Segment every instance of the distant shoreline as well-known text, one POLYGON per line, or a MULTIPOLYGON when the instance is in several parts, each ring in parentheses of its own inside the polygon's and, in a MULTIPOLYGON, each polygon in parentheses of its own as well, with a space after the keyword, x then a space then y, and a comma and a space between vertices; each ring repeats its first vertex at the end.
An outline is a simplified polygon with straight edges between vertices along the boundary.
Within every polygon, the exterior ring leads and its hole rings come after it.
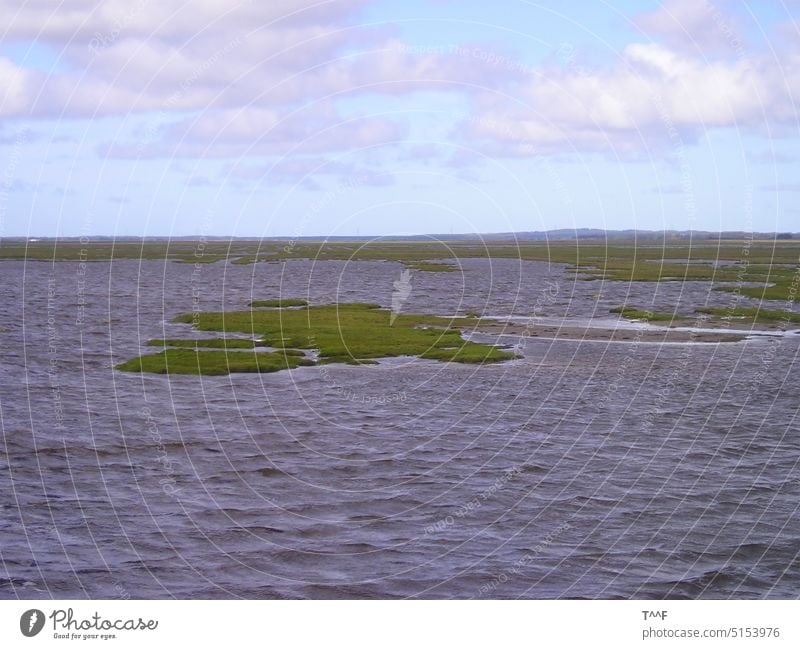
POLYGON ((331 236, 320 234, 305 236, 281 235, 257 236, 204 235, 198 234, 186 235, 114 236, 101 234, 77 236, 18 235, 2 237, 0 241, 19 242, 83 241, 96 242, 121 241, 241 241, 300 241, 309 242, 386 241, 413 241, 417 243, 451 241, 543 241, 610 240, 626 241, 639 240, 744 240, 785 241, 800 240, 800 232, 766 232, 685 230, 602 230, 586 228, 534 231, 481 233, 442 233, 395 235, 353 235, 331 236))

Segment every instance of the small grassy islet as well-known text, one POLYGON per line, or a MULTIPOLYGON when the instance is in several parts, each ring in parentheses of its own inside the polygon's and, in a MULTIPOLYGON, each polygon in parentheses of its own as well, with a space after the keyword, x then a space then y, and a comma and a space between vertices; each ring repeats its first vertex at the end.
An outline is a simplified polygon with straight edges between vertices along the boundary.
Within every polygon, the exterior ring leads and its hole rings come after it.
POLYGON ((213 312, 180 315, 173 321, 192 324, 198 330, 242 333, 259 337, 258 341, 221 338, 185 340, 153 340, 149 344, 171 347, 158 354, 141 356, 117 366, 122 371, 186 374, 220 375, 235 372, 267 372, 325 363, 371 364, 378 358, 409 356, 438 361, 483 364, 515 359, 517 355, 494 345, 465 341, 460 328, 475 325, 474 318, 446 318, 435 316, 401 314, 392 319, 392 312, 375 304, 345 303, 294 308, 252 309, 247 311, 213 312), (279 349, 273 352, 200 350, 200 345, 228 348, 263 345, 279 349), (320 358, 315 362, 307 358, 302 350, 316 350, 320 358))
POLYGON ((764 322, 775 323, 780 322, 795 323, 800 323, 800 313, 774 309, 766 309, 755 307, 704 307, 696 309, 696 312, 711 315, 718 317, 740 320, 744 322, 764 322))
POLYGON ((633 307, 616 307, 609 310, 613 313, 619 314, 628 319, 655 321, 670 321, 682 318, 676 314, 663 312, 655 312, 647 310, 643 310, 633 307))
MULTIPOLYGON (((696 314, 709 315, 721 320, 736 320, 746 323, 776 323, 783 322, 796 324, 800 322, 800 313, 774 309, 767 309, 755 307, 701 307, 694 310, 696 314)), ((619 314, 623 317, 629 319, 655 321, 670 321, 689 320, 694 316, 674 313, 646 311, 633 307, 617 307, 610 309, 610 312, 619 314)))
POLYGON ((267 373, 304 366, 314 365, 314 362, 297 355, 281 352, 247 352, 239 351, 228 353, 224 351, 202 351, 187 349, 167 349, 157 354, 140 356, 118 365, 117 369, 130 372, 144 372, 164 374, 226 375, 230 373, 267 373))

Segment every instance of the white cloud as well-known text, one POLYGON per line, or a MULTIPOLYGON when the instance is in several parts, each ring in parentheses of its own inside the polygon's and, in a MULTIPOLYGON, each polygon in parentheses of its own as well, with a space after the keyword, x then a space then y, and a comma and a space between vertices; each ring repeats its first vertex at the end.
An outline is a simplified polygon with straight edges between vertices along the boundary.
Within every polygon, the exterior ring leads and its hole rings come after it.
POLYGON ((74 0, 57 4, 49 0, 0 0, 0 11, 5 17, 4 40, 32 39, 89 46, 93 39, 107 40, 134 39, 160 39, 184 42, 204 33, 213 33, 221 36, 275 26, 290 28, 298 25, 335 23, 366 4, 367 0, 281 0, 277 2, 206 0, 74 0))
MULTIPOLYGON (((4 42, 23 41, 50 42, 53 51, 59 53, 60 72, 51 76, 35 75, 24 69, 27 94, 6 92, 7 100, 0 107, 0 117, 53 116, 87 116, 158 110, 204 109, 212 105, 239 106, 252 101, 275 104, 307 99, 315 80, 325 80, 324 65, 338 58, 340 50, 356 36, 359 42, 368 44, 377 36, 368 30, 348 27, 347 22, 365 0, 254 2, 230 3, 220 0, 181 2, 156 2, 152 0, 71 1, 66 3, 32 0, 22 3, 0 0, 0 8, 5 20, 4 42), (33 98, 40 93, 42 98, 34 105, 33 98)), ((2 82, 10 75, 7 62, 0 70, 2 82)))
POLYGON ((444 87, 467 83, 495 86, 511 76, 512 72, 491 68, 469 57, 436 52, 417 53, 390 36, 391 28, 363 28, 353 24, 354 13, 366 0, 254 2, 232 4, 219 0, 192 1, 180 4, 145 0, 96 2, 73 0, 68 7, 38 0, 19 4, 0 0, 0 9, 7 18, 5 40, 23 39, 50 42, 60 54, 60 73, 27 78, 30 93, 0 106, 0 117, 52 116, 81 117, 161 110, 197 110, 255 105, 274 107, 355 92, 400 93, 419 88, 444 87), (42 98, 33 105, 32 98, 38 95, 42 98))
POLYGON ((466 137, 484 140, 488 151, 497 155, 528 155, 572 150, 625 152, 631 150, 661 149, 690 143, 701 133, 711 128, 725 127, 776 132, 784 127, 797 126, 797 105, 800 100, 800 56, 787 52, 779 62, 769 58, 706 61, 654 44, 632 44, 625 48, 617 64, 609 68, 589 72, 568 67, 539 69, 529 82, 515 89, 514 100, 487 92, 477 101, 477 116, 461 126, 466 137))
POLYGON ((257 154, 324 153, 370 146, 403 137, 403 128, 383 118, 357 116, 345 121, 334 108, 337 97, 364 93, 399 94, 422 89, 468 95, 474 102, 474 118, 461 126, 461 133, 493 155, 526 155, 577 150, 635 153, 691 142, 709 128, 743 128, 775 135, 796 125, 800 92, 800 49, 795 46, 741 56, 735 45, 734 20, 706 1, 669 0, 657 11, 634 18, 640 27, 662 43, 632 43, 621 51, 616 64, 600 69, 545 65, 516 65, 512 54, 492 55, 491 45, 414 51, 392 36, 391 28, 369 29, 357 25, 357 12, 368 0, 284 0, 277 2, 206 0, 159 2, 152 0, 73 0, 55 5, 48 0, 0 1, 6 19, 4 40, 48 41, 61 57, 59 72, 49 76, 0 58, 0 117, 86 117, 148 112, 153 126, 139 141, 110 143, 102 149, 103 155, 226 157, 257 154))
POLYGON ((655 11, 638 15, 634 20, 645 35, 662 42, 675 49, 694 54, 700 53, 704 56, 742 52, 745 47, 738 22, 726 11, 728 3, 724 0, 667 0, 655 11))
POLYGON ((11 114, 24 112, 31 102, 32 96, 32 88, 38 75, 34 72, 19 67, 7 59, 0 57, 0 115, 7 113, 11 114))
POLYGON ((137 158, 143 157, 239 158, 243 156, 316 154, 359 149, 396 142, 404 137, 404 130, 396 123, 377 117, 354 117, 345 119, 340 117, 330 102, 319 102, 291 112, 253 106, 245 108, 209 111, 160 127, 152 134, 147 128, 138 141, 115 142, 104 145, 99 152, 105 157, 137 158))

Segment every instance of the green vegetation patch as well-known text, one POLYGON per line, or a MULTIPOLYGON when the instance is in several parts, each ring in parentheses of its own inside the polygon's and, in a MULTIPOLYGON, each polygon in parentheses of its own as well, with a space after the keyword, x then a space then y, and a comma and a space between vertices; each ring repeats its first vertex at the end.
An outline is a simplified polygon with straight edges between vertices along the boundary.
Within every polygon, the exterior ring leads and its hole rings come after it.
POLYGON ((431 260, 479 258, 540 261, 567 265, 574 273, 573 279, 587 281, 598 280, 632 282, 693 281, 708 281, 717 284, 716 290, 733 291, 758 299, 788 300, 791 295, 791 287, 800 254, 800 242, 777 240, 651 239, 640 241, 587 239, 570 241, 517 241, 487 240, 480 242, 466 240, 444 241, 376 241, 357 245, 353 242, 316 242, 303 240, 290 247, 276 250, 272 259, 315 259, 357 261, 384 260, 400 262, 411 268, 433 271, 458 270, 458 265, 439 263, 431 260), (742 286, 749 283, 760 286, 742 286))
POLYGON ((280 298, 278 299, 256 300, 250 302, 249 306, 256 308, 261 307, 281 308, 290 307, 295 307, 308 306, 308 302, 306 300, 297 298, 280 298))
POLYGON ((766 309, 755 307, 703 307, 695 310, 699 313, 707 314, 723 318, 728 318, 741 320, 747 322, 777 322, 800 323, 800 314, 782 310, 770 309, 766 309))
POLYGON ((736 293, 748 297, 760 300, 766 300, 787 301, 793 298, 796 287, 793 287, 793 277, 785 271, 780 275, 773 274, 770 278, 776 282, 773 284, 765 284, 761 286, 717 286, 714 290, 736 293))
POLYGON ((528 260, 568 265, 575 280, 640 281, 713 281, 715 290, 730 291, 756 299, 785 301, 794 298, 796 291, 796 274, 800 257, 800 241, 777 239, 708 239, 666 238, 660 239, 625 240, 617 239, 592 239, 536 241, 459 239, 450 241, 419 240, 335 241, 314 241, 303 239, 289 243, 284 240, 229 240, 115 241, 99 240, 82 243, 76 239, 31 241, 5 239, 0 247, 0 260, 93 261, 108 259, 161 259, 198 264, 230 260, 234 265, 261 262, 281 262, 298 259, 356 261, 395 261, 426 272, 451 272, 459 270, 458 263, 438 263, 470 258, 528 260))
POLYGON ((685 316, 679 316, 673 313, 659 312, 655 312, 647 310, 643 310, 633 307, 617 307, 610 309, 610 312, 619 314, 628 319, 655 321, 671 321, 675 319, 681 319, 685 316))
MULTIPOLYGON (((713 316, 717 319, 736 320, 749 323, 762 322, 777 323, 775 322, 800 323, 800 314, 782 310, 760 308, 756 307, 704 307, 695 309, 695 313, 713 316)), ((610 312, 619 314, 628 319, 655 321, 662 321, 685 320, 693 317, 675 313, 653 312, 631 307, 617 307, 610 310, 610 312)))
POLYGON ((119 370, 131 372, 145 372, 165 374, 226 375, 232 373, 266 373, 295 368, 306 365, 314 365, 312 361, 285 352, 201 351, 185 349, 167 349, 157 354, 141 356, 116 366, 119 370))
POLYGON ((47 239, 35 241, 16 240, 6 238, 0 248, 0 259, 22 259, 30 261, 71 261, 86 262, 129 259, 169 260, 188 264, 209 264, 257 253, 262 247, 260 240, 193 240, 185 239, 163 240, 116 240, 100 239, 87 241, 75 239, 47 239))
POLYGON ((465 342, 457 347, 447 348, 442 348, 438 347, 429 350, 420 355, 423 358, 433 360, 466 363, 475 363, 477 364, 498 362, 515 358, 515 354, 503 350, 495 346, 488 345, 470 342, 465 342))
POLYGON ((227 374, 231 372, 266 372, 316 364, 304 356, 303 350, 317 350, 320 363, 374 364, 377 358, 404 356, 413 356, 438 361, 468 363, 491 363, 514 359, 517 355, 493 345, 466 341, 462 336, 461 327, 474 325, 478 320, 474 318, 449 318, 422 315, 396 314, 375 304, 363 303, 346 303, 330 305, 301 307, 294 309, 273 309, 226 312, 211 312, 178 316, 174 321, 192 324, 197 330, 242 333, 260 337, 256 342, 239 339, 221 338, 186 340, 153 340, 149 344, 173 347, 189 347, 195 349, 167 349, 159 354, 142 356, 117 366, 121 371, 202 374, 227 374), (280 350, 275 352, 201 351, 196 348, 203 346, 237 347, 240 343, 271 346, 280 350))
POLYGON ((393 318, 391 312, 374 304, 346 303, 287 310, 260 310, 233 312, 212 312, 179 316, 175 321, 193 323, 198 330, 236 332, 259 336, 264 344, 278 348, 317 349, 322 359, 333 358, 341 361, 359 363, 370 359, 399 356, 416 356, 461 362, 477 362, 479 350, 484 350, 487 363, 515 358, 514 354, 501 351, 494 346, 467 342, 462 337, 459 327, 472 325, 476 321, 465 318, 447 318, 432 316, 400 314, 393 318))
POLYGON ((261 343, 251 340, 232 338, 208 338, 206 339, 152 339, 147 342, 147 346, 190 348, 211 348, 240 349, 251 349, 261 343))

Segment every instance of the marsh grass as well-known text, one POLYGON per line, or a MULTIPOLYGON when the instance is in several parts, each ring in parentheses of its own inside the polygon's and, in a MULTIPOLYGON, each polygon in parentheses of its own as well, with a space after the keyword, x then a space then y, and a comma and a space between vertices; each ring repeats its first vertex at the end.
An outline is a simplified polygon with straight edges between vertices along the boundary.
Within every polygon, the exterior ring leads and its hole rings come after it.
POLYGON ((278 262, 295 259, 361 261, 395 261, 426 272, 452 272, 460 269, 457 265, 435 261, 474 258, 528 260, 567 265, 573 272, 573 280, 601 280, 632 282, 713 281, 715 290, 736 292, 751 298, 767 300, 789 300, 793 295, 792 283, 800 261, 800 241, 792 240, 615 240, 607 242, 588 239, 571 241, 456 240, 452 241, 318 241, 301 240, 288 245, 280 240, 214 240, 203 242, 188 240, 158 241, 93 241, 83 244, 75 240, 27 242, 7 239, 0 248, 0 259, 21 259, 47 261, 97 261, 111 259, 162 259, 190 263, 213 263, 226 259, 235 265, 265 261, 278 262), (759 286, 741 286, 754 282, 759 286))
POLYGON ((198 263, 207 264, 230 259, 237 259, 260 245, 258 241, 236 240, 229 241, 221 240, 200 241, 182 239, 161 241, 153 240, 141 241, 119 240, 115 241, 103 240, 80 241, 75 239, 47 240, 28 242, 21 240, 5 240, 0 248, 0 260, 23 259, 30 261, 80 261, 85 262, 132 259, 167 260, 193 264, 198 263))
POLYGON ((765 300, 786 301, 793 299, 792 286, 792 275, 786 274, 780 277, 773 276, 774 284, 770 284, 766 283, 762 286, 723 286, 715 287, 715 290, 722 291, 731 292, 759 300, 765 300))
POLYGON ((217 348, 234 349, 252 349, 261 343, 256 341, 236 338, 207 338, 203 339, 152 339, 147 341, 147 346, 168 347, 193 348, 209 348, 213 349, 217 348))
MULTIPOLYGON (((283 309, 230 312, 215 312, 201 313, 198 317, 188 314, 177 317, 176 322, 193 322, 197 330, 235 332, 259 336, 263 343, 278 348, 317 349, 321 358, 345 359, 352 362, 391 356, 419 356, 437 349, 434 355, 455 360, 476 358, 477 349, 467 344, 462 337, 459 327, 475 323, 471 319, 405 314, 397 315, 392 324, 390 311, 374 304, 356 303, 344 303, 287 310, 283 309), (470 350, 459 354, 454 351, 465 345, 470 350)), ((501 354, 486 354, 490 360, 504 360, 514 355, 505 352, 501 354)), ((493 346, 479 345, 487 350, 493 346)))
POLYGON ((373 364, 381 357, 413 356, 438 361, 481 364, 513 360, 517 355, 493 345, 466 341, 462 336, 461 327, 475 325, 476 318, 446 318, 435 316, 400 314, 391 320, 392 312, 370 303, 346 303, 331 305, 242 311, 184 314, 175 318, 175 322, 191 324, 198 330, 243 333, 259 337, 258 342, 229 338, 219 338, 184 340, 177 339, 155 340, 148 344, 194 349, 167 349, 159 354, 139 357, 116 367, 124 371, 152 371, 160 373, 224 374, 231 372, 276 371, 315 363, 304 357, 303 349, 318 351, 320 364, 343 363, 356 365, 373 364), (213 351, 199 351, 200 345, 230 348, 258 345, 270 346, 282 351, 257 353, 213 351))
POLYGON ((232 373, 266 373, 306 366, 315 365, 312 361, 296 355, 282 352, 212 351, 201 351, 186 349, 167 349, 159 353, 138 357, 118 365, 117 369, 129 372, 143 372, 165 374, 226 375, 232 373))
POLYGON ((755 307, 705 307, 696 309, 696 312, 711 315, 725 319, 736 319, 745 322, 765 322, 774 323, 779 322, 800 323, 800 313, 795 313, 787 311, 774 309, 766 309, 755 307))
POLYGON ((613 313, 619 314, 625 318, 637 320, 658 321, 671 321, 677 319, 682 319, 686 316, 680 316, 674 313, 660 312, 655 312, 647 310, 643 310, 633 307, 616 307, 609 310, 613 313))
MULTIPOLYGON (((702 314, 713 317, 711 321, 718 320, 737 320, 750 323, 760 322, 771 323, 781 322, 794 323, 800 323, 800 314, 782 310, 770 309, 755 307, 701 307, 694 310, 695 314, 702 314)), ((628 319, 655 321, 689 320, 692 316, 673 313, 646 311, 631 307, 617 307, 610 310, 610 312, 619 314, 628 319)))

